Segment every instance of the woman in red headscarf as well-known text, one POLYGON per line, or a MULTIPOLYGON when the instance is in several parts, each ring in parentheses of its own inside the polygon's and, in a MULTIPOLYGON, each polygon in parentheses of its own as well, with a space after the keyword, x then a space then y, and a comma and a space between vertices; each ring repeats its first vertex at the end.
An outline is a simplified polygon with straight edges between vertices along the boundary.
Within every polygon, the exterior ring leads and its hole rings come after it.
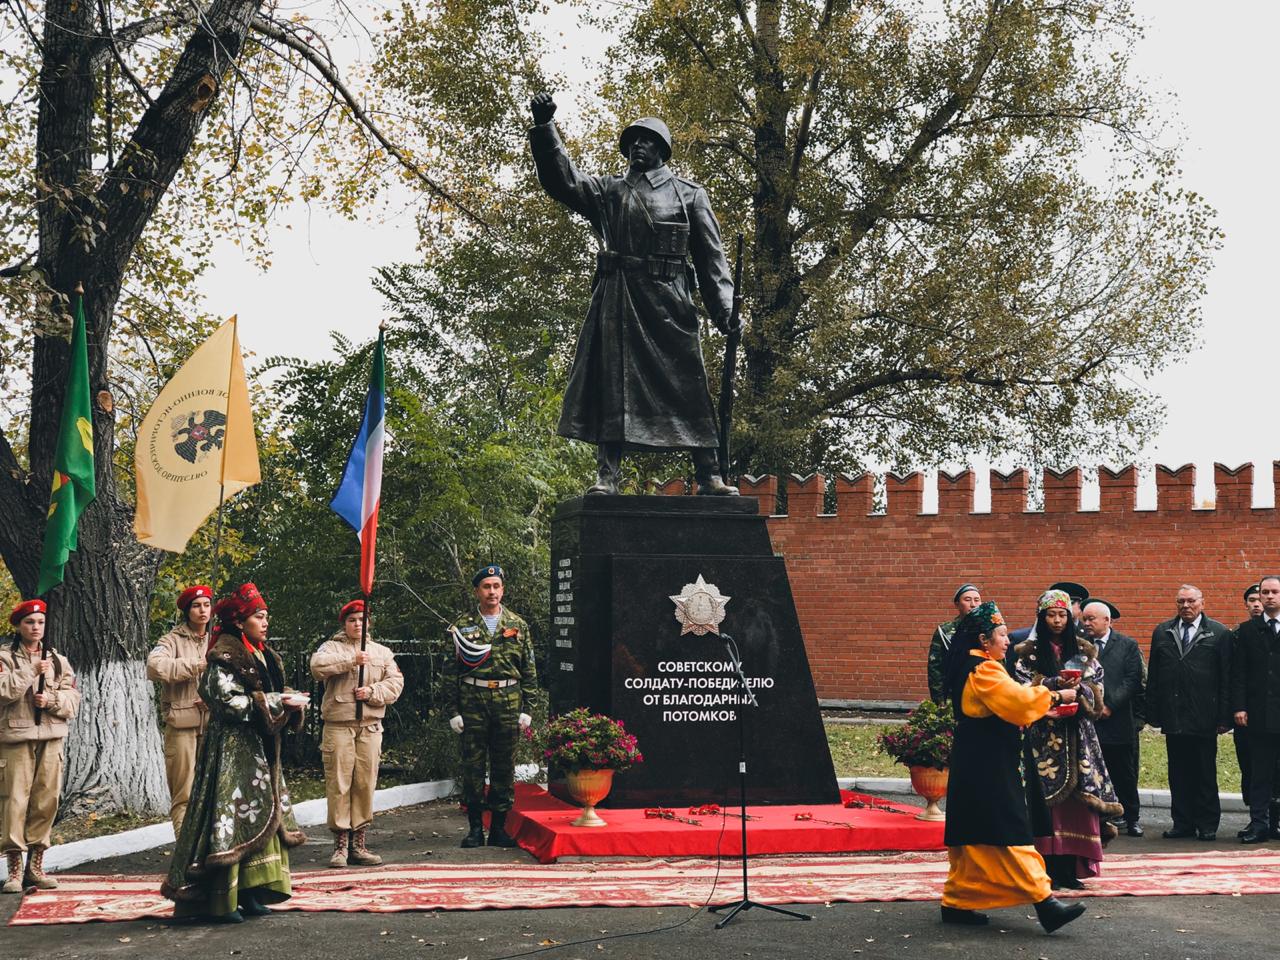
POLYGON ((175 916, 204 916, 231 923, 269 912, 265 904, 282 902, 291 895, 288 849, 306 841, 295 820, 280 764, 280 738, 283 730, 300 728, 306 697, 285 687, 282 660, 266 642, 269 620, 266 602, 251 582, 214 606, 218 624, 200 683, 200 695, 209 708, 209 725, 200 750, 191 800, 161 893, 176 901, 175 916))

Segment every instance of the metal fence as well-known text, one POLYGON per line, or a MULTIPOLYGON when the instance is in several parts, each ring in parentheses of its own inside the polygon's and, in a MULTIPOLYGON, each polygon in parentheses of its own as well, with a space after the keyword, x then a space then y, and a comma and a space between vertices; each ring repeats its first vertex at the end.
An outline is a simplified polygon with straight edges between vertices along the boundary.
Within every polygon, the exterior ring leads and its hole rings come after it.
MULTIPOLYGON (((434 692, 444 664, 444 657, 441 652, 416 651, 398 644, 395 658, 405 680, 404 690, 399 700, 388 708, 384 722, 384 744, 390 746, 428 722, 434 703, 434 692)), ((320 705, 323 697, 323 684, 311 678, 309 664, 312 650, 283 653, 286 682, 297 690, 311 691, 313 708, 306 712, 304 726, 297 736, 284 738, 284 761, 291 766, 317 767, 321 765, 320 749, 322 730, 320 705)))

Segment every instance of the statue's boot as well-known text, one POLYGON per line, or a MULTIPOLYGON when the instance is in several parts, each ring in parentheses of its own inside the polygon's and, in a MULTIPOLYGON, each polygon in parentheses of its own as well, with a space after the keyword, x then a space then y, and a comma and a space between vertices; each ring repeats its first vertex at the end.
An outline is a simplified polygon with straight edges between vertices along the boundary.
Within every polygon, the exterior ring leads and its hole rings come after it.
POLYGON ((597 445, 596 452, 598 475, 597 482, 587 489, 586 495, 615 495, 619 493, 618 482, 620 473, 621 455, 621 444, 615 443, 602 443, 597 445))
POLYGON ((719 496, 738 496, 739 492, 737 487, 726 484, 719 473, 716 449, 696 448, 692 451, 698 495, 719 496))

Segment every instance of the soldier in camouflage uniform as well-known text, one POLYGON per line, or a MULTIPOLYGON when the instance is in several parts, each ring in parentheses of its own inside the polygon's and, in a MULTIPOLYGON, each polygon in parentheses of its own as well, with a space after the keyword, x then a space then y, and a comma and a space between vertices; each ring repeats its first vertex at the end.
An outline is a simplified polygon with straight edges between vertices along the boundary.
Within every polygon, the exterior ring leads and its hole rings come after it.
POLYGON ((533 645, 528 623, 502 605, 505 577, 500 565, 483 566, 472 579, 478 609, 459 618, 448 630, 456 654, 446 667, 444 697, 451 728, 461 735, 463 801, 467 807, 469 831, 460 846, 470 848, 485 845, 483 823, 486 766, 489 774, 490 846, 513 847, 516 843, 505 831, 505 821, 514 801, 514 754, 518 733, 530 726, 532 705, 537 687, 533 645))
POLYGON ((944 665, 951 641, 960 623, 966 615, 981 604, 981 596, 979 588, 971 583, 965 583, 958 588, 952 598, 958 615, 953 619, 937 626, 931 639, 927 662, 927 676, 930 698, 939 705, 949 702, 943 691, 944 665))

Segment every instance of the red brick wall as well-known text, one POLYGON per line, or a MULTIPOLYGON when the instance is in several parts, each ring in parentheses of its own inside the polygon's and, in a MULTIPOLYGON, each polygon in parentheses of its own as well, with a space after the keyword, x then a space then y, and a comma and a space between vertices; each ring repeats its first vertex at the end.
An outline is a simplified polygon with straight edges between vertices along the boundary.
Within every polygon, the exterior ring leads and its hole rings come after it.
MULTIPOLYGON (((1044 472, 1044 511, 1027 513, 1027 473, 991 474, 991 513, 973 513, 974 474, 939 475, 938 514, 922 514, 923 475, 887 476, 887 514, 871 515, 873 477, 837 477, 835 515, 821 515, 826 480, 821 475, 789 479, 787 514, 768 521, 773 545, 785 558, 819 698, 917 701, 927 695, 925 659, 933 626, 954 614, 950 596, 961 582, 972 581, 1000 605, 1012 627, 1031 625, 1037 597, 1050 582, 1079 581, 1118 606, 1123 616, 1115 627, 1147 646, 1154 625, 1173 616, 1177 586, 1190 581, 1204 590, 1207 615, 1233 626, 1243 618, 1242 588, 1265 573, 1280 572, 1280 520, 1275 509, 1252 509, 1252 464, 1234 470, 1216 465, 1216 509, 1193 509, 1195 467, 1156 468, 1157 510, 1134 511, 1137 471, 1100 469, 1100 510, 1080 512, 1081 471, 1044 472)), ((773 511, 777 478, 744 478, 742 493, 759 497, 763 513, 773 511)), ((1272 464, 1273 483, 1280 482, 1280 464, 1272 464)))

